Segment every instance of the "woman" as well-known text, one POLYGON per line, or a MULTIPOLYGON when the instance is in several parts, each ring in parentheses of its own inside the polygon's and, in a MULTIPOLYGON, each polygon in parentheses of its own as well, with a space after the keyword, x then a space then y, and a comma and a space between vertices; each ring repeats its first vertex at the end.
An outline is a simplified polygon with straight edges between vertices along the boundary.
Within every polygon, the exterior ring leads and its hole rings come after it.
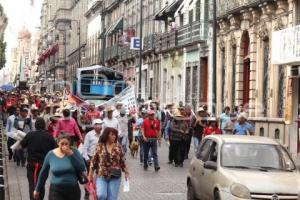
POLYGON ((52 175, 49 194, 49 200, 80 200, 81 194, 80 189, 78 183, 78 179, 77 175, 86 171, 85 164, 78 150, 71 148, 71 139, 69 135, 62 133, 57 139, 58 147, 48 153, 45 158, 42 168, 39 175, 37 185, 34 192, 34 198, 37 199, 39 198, 40 192, 46 181, 50 170, 52 175))
POLYGON ((61 117, 60 113, 55 113, 54 115, 50 117, 50 122, 47 128, 48 130, 48 131, 52 137, 55 137, 57 124, 58 124, 58 121, 61 117))
POLYGON ((112 128, 105 128, 102 135, 100 139, 100 143, 97 145, 95 155, 91 160, 89 176, 89 180, 92 181, 93 179, 93 174, 95 170, 97 174, 96 183, 96 190, 98 200, 118 200, 118 194, 121 182, 121 172, 122 170, 125 174, 126 181, 129 175, 125 162, 124 152, 122 152, 122 148, 118 143, 118 133, 116 129, 112 128))
POLYGON ((209 118, 208 121, 208 125, 204 130, 204 134, 203 132, 204 137, 209 135, 218 134, 220 134, 218 135, 222 134, 222 132, 220 128, 218 128, 218 123, 216 118, 209 118))

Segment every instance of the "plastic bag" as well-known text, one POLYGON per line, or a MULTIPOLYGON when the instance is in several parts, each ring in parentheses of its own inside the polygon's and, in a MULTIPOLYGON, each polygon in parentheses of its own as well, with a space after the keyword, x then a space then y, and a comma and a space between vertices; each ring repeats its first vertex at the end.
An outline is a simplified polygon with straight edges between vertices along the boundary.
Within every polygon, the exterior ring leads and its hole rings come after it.
POLYGON ((130 190, 130 188, 129 179, 126 180, 125 178, 124 183, 123 192, 129 192, 130 190))

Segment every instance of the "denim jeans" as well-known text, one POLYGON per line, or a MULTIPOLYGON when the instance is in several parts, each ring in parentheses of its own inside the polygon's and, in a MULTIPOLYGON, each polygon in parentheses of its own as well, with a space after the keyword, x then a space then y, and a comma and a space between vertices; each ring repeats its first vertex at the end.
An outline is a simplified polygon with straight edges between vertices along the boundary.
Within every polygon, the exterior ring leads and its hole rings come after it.
POLYGON ((148 162, 147 162, 149 158, 149 151, 151 150, 152 155, 154 162, 154 168, 159 167, 158 157, 157 150, 158 148, 157 139, 148 139, 148 140, 146 143, 144 140, 144 167, 148 167, 148 162))
POLYGON ((97 200, 117 200, 118 198, 119 189, 121 184, 121 178, 107 179, 105 179, 101 177, 97 177, 96 182, 96 190, 97 200))
POLYGON ((201 139, 197 137, 193 137, 193 141, 194 151, 197 152, 198 147, 201 141, 201 139))

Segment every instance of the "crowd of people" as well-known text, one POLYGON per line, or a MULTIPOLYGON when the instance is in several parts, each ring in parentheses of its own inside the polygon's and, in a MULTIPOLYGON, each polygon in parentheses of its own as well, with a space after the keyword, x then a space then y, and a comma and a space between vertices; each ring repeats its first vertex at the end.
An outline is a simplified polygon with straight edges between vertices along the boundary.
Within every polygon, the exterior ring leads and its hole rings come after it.
MULTIPOLYGON (((254 128, 247 120, 247 115, 242 106, 232 112, 229 107, 225 107, 223 113, 217 118, 210 114, 206 105, 202 105, 195 113, 189 105, 168 103, 163 109, 158 101, 149 101, 139 104, 136 110, 127 108, 120 102, 116 102, 115 105, 97 107, 91 102, 86 109, 78 109, 74 102, 70 102, 60 93, 40 95, 28 92, 1 92, 0 97, 0 118, 6 123, 7 143, 9 154, 9 160, 16 162, 17 166, 26 167, 29 186, 30 199, 43 199, 45 194, 45 185, 49 172, 51 172, 49 199, 53 200, 68 199, 73 200, 80 199, 80 189, 78 181, 81 177, 86 178, 85 184, 90 183, 95 183, 96 196, 98 200, 117 200, 123 172, 126 181, 129 177, 129 171, 126 165, 127 150, 134 151, 133 144, 139 144, 139 161, 145 171, 153 165, 155 173, 160 170, 158 149, 163 141, 169 145, 169 165, 174 164, 175 167, 183 167, 184 161, 188 158, 190 149, 196 150, 205 136, 213 134, 225 134, 250 135, 254 134, 254 128), (10 148, 17 142, 11 133, 17 130, 26 134, 17 148, 10 148)), ((85 196, 88 200, 90 190, 86 189, 85 196)))

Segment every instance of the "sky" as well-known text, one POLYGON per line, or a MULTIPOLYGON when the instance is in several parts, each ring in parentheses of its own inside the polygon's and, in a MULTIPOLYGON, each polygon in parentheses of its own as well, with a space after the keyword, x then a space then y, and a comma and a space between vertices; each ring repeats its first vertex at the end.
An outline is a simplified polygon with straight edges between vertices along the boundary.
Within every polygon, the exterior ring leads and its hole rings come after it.
POLYGON ((5 13, 8 18, 8 25, 6 29, 5 36, 5 41, 7 42, 6 57, 7 61, 4 70, 7 71, 9 70, 10 58, 11 49, 17 46, 17 38, 19 30, 20 30, 24 24, 32 34, 33 36, 36 29, 40 24, 41 7, 43 0, 0 0, 0 3, 3 7, 5 13))

